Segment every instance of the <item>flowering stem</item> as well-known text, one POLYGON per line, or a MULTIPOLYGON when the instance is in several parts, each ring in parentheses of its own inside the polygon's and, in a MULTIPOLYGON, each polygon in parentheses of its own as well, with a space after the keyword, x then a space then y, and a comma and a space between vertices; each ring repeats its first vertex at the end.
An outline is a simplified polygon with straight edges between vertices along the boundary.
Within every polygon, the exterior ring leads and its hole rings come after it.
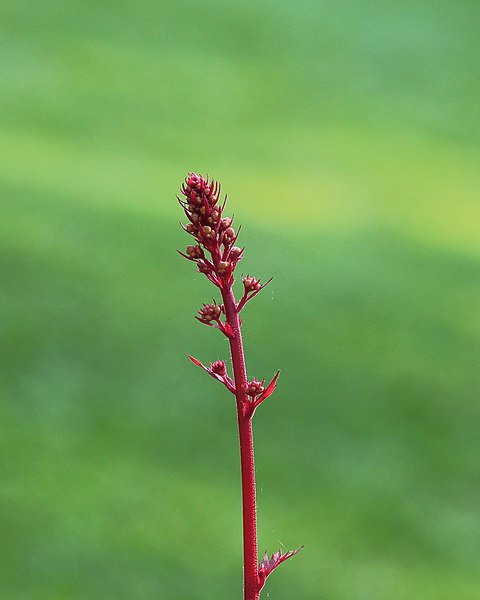
POLYGON ((259 598, 257 547, 256 498, 254 455, 252 428, 252 414, 245 414, 244 408, 248 402, 248 397, 246 393, 247 383, 247 378, 240 324, 235 299, 231 288, 221 293, 224 302, 226 319, 232 328, 233 334, 229 339, 235 381, 237 413, 239 432, 241 468, 243 521, 244 577, 244 600, 255 600, 259 598))
POLYGON ((203 369, 216 380, 222 383, 235 395, 239 432, 242 486, 244 565, 244 600, 257 600, 268 576, 282 563, 300 550, 284 552, 278 549, 269 559, 266 552, 258 566, 255 477, 252 419, 257 407, 272 394, 276 386, 279 370, 265 388, 265 380, 247 380, 239 314, 247 302, 257 295, 271 280, 263 284, 260 280, 248 275, 242 278, 244 290, 243 295, 237 305, 232 288, 234 281, 234 272, 245 251, 235 245, 239 232, 232 227, 233 218, 226 218, 222 215, 225 203, 220 203, 220 184, 191 172, 180 189, 184 199, 177 197, 189 222, 181 227, 193 237, 196 243, 187 247, 186 252, 179 252, 183 257, 196 263, 198 272, 203 273, 221 292, 223 304, 203 304, 196 317, 201 323, 219 329, 229 340, 234 376, 233 380, 228 374, 225 360, 216 360, 207 367, 194 357, 189 356, 193 363, 203 369))

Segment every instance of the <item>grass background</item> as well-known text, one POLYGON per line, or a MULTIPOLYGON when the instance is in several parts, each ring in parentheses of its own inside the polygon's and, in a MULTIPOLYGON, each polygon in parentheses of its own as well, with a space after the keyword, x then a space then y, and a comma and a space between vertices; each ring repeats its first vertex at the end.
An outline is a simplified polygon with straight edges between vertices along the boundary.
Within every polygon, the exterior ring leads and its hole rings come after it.
POLYGON ((117 600, 241 598, 241 535, 238 454, 233 403, 222 389, 184 359, 188 352, 207 362, 228 355, 221 336, 195 323, 192 314, 213 291, 174 251, 188 243, 177 222, 181 213, 173 197, 187 169, 207 172, 222 180, 248 246, 243 270, 275 281, 244 313, 248 373, 261 379, 282 368, 278 391, 255 417, 260 549, 306 547, 270 578, 262 596, 278 600, 475 600, 480 597, 479 432, 480 270, 479 5, 475 0, 396 2, 234 0, 3 2, 0 7, 0 332, 1 340, 0 385, 0 587, 3 600, 117 600))

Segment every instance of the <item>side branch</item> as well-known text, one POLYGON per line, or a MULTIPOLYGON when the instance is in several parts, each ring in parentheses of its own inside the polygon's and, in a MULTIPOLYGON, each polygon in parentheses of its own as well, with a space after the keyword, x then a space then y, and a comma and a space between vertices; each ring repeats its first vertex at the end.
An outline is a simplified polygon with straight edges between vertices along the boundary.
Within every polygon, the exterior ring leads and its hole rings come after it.
POLYGON ((221 360, 211 363, 209 367, 207 367, 202 363, 198 360, 190 355, 187 355, 190 360, 197 366, 198 366, 204 370, 215 379, 220 382, 224 384, 231 393, 235 395, 236 392, 234 383, 232 379, 227 375, 225 362, 221 360))
POLYGON ((228 322, 221 322, 221 316, 224 311, 224 305, 217 305, 215 299, 212 304, 203 304, 203 307, 198 312, 198 316, 194 316, 198 321, 206 325, 219 329, 227 338, 231 338, 233 336, 233 332, 232 328, 228 322))
POLYGON ((265 379, 260 382, 256 379, 255 379, 248 383, 247 388, 247 395, 251 398, 247 403, 243 405, 243 413, 246 418, 252 418, 257 407, 275 391, 277 381, 281 371, 279 370, 265 389, 263 386, 265 379))
POLYGON ((253 401, 254 408, 258 407, 261 403, 269 397, 275 390, 277 381, 280 374, 280 370, 278 370, 272 380, 264 391, 260 395, 256 397, 253 401))
POLYGON ((261 281, 247 275, 243 280, 244 288, 244 293, 237 305, 237 314, 241 311, 247 302, 252 299, 271 282, 273 278, 271 278, 263 284, 261 284, 261 281))

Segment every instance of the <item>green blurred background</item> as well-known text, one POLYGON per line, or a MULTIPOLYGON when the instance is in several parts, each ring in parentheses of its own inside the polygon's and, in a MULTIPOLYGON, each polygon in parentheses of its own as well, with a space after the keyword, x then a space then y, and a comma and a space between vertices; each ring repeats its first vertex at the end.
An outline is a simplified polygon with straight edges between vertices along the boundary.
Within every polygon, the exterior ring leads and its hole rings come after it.
POLYGON ((234 406, 224 389, 185 360, 188 352, 207 362, 228 355, 222 336, 194 322, 193 313, 215 290, 174 252, 189 242, 177 224, 182 212, 173 198, 187 170, 205 171, 222 181, 248 249, 242 270, 274 281, 244 312, 244 331, 250 377, 270 377, 278 367, 283 370, 276 395, 258 411, 255 421, 260 550, 306 546, 270 578, 262 597, 280 600, 478 600, 480 596, 480 408, 480 212, 479 5, 477 0, 365 1, 275 0, 55 1, 34 2, 3 0, 0 6, 0 331, 1 341, 0 394, 0 595, 3 600, 207 600, 241 598, 241 531, 238 454, 234 406))

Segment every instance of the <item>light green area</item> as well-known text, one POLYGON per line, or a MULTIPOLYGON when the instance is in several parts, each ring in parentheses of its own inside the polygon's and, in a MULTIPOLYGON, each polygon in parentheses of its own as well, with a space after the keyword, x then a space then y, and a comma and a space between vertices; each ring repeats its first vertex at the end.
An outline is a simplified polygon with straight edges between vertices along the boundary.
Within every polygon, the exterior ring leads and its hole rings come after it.
POLYGON ((480 243, 479 6, 477 1, 364 2, 192 0, 34 3, 5 0, 0 5, 0 535, 0 595, 3 600, 204 600, 241 598, 241 536, 238 453, 233 402, 224 390, 186 360, 187 352, 207 362, 228 355, 222 336, 194 322, 193 313, 215 291, 174 251, 187 245, 174 195, 187 169, 207 172, 222 180, 248 249, 242 270, 274 281, 243 314, 249 374, 262 379, 282 369, 277 391, 255 418, 260 549, 306 547, 269 579, 262 598, 276 600, 475 600, 480 597, 480 442, 480 243))

